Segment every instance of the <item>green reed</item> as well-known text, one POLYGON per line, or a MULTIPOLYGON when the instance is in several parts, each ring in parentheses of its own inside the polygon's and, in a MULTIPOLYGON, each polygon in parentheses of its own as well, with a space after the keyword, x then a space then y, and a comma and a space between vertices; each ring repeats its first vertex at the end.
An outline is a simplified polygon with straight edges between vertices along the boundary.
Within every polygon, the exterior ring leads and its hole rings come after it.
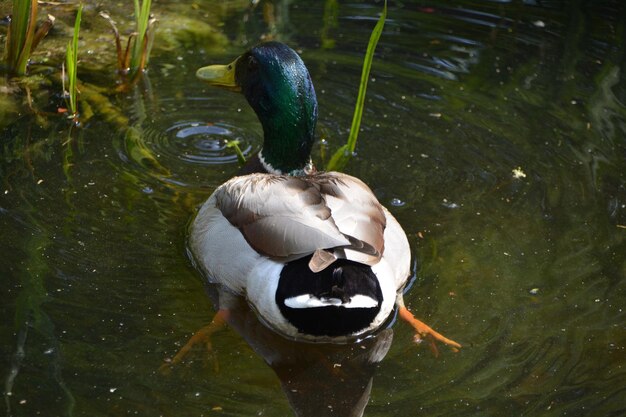
POLYGON ((12 16, 6 40, 4 60, 9 72, 14 75, 20 76, 26 74, 27 66, 32 53, 41 40, 48 32, 54 23, 54 17, 49 15, 47 20, 36 30, 37 13, 38 7, 37 0, 13 0, 12 9, 12 16))
POLYGON ((104 13, 100 13, 101 16, 108 20, 112 27, 115 37, 118 62, 118 69, 120 73, 129 75, 132 81, 147 67, 152 47, 154 42, 156 19, 150 17, 151 0, 134 0, 135 22, 135 32, 129 36, 125 49, 122 46, 122 41, 119 32, 115 23, 110 16, 104 13))
POLYGON ((152 30, 156 21, 155 19, 150 19, 151 0, 145 0, 140 3, 139 0, 134 0, 134 5, 136 21, 137 33, 133 47, 130 62, 130 68, 131 74, 138 71, 143 71, 148 63, 154 39, 154 31, 152 30))
POLYGON ((78 10, 75 21, 73 36, 72 40, 68 42, 66 53, 66 68, 68 83, 69 109, 70 109, 72 118, 77 116, 77 94, 78 90, 77 85, 78 48, 78 40, 80 28, 83 5, 81 4, 78 10))
POLYGON ((367 86, 373 58, 374 52, 383 29, 387 13, 387 2, 385 1, 383 11, 370 37, 364 60, 358 95, 349 136, 346 144, 342 146, 333 154, 326 167, 327 171, 342 169, 355 151, 357 139, 360 128, 367 86))

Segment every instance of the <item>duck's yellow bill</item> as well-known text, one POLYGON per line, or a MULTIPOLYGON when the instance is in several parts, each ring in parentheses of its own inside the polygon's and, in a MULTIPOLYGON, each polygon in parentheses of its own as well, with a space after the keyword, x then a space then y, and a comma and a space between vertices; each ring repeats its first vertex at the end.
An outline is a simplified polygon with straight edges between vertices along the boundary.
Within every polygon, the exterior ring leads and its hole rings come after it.
POLYGON ((233 91, 241 91, 240 86, 236 84, 235 75, 235 68, 237 60, 227 65, 212 65, 201 68, 197 70, 196 75, 199 79, 206 82, 211 85, 227 89, 233 91))

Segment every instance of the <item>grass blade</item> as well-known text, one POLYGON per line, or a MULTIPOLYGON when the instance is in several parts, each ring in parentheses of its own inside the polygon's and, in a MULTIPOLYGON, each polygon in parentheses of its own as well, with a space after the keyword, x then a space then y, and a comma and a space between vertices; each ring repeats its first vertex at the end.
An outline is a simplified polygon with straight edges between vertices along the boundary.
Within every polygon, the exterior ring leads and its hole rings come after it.
POLYGON ((26 73, 26 69, 31 52, 32 41, 33 41, 36 23, 38 5, 36 0, 33 0, 29 2, 24 1, 23 3, 30 3, 29 12, 24 19, 26 21, 20 24, 20 30, 25 30, 25 32, 21 33, 22 44, 20 46, 20 51, 16 62, 16 66, 15 70, 17 74, 22 75, 26 73), (27 27, 23 27, 24 23, 27 27))
POLYGON ((149 45, 151 48, 151 42, 148 37, 148 31, 151 25, 150 16, 151 0, 143 0, 140 5, 139 0, 134 0, 135 15, 136 21, 136 37, 133 45, 130 64, 130 70, 131 76, 143 70, 148 60, 147 53, 149 45))
POLYGON ((5 61, 10 68, 15 68, 15 64, 19 55, 25 34, 26 34, 28 13, 30 5, 29 2, 23 1, 24 2, 13 1, 12 16, 6 41, 5 54, 5 61))
POLYGON ((355 150, 362 117, 366 91, 374 53, 379 39, 382 33, 387 13, 387 2, 385 0, 383 10, 379 19, 371 34, 364 60, 358 95, 349 136, 347 143, 338 149, 333 155, 327 165, 326 170, 329 171, 343 168, 352 154, 355 150))
POLYGON ((66 63, 68 80, 69 96, 69 106, 72 116, 76 117, 77 111, 77 74, 78 52, 78 42, 81 20, 83 6, 82 3, 79 7, 75 20, 74 31, 72 40, 68 44, 66 54, 66 63))
POLYGON ((102 12, 99 14, 109 22, 114 32, 118 59, 118 69, 123 79, 123 84, 116 89, 119 91, 125 91, 137 81, 141 72, 147 67, 151 50, 154 42, 154 28, 156 23, 156 19, 150 17, 151 0, 133 0, 135 19, 135 31, 129 35, 125 49, 122 48, 122 41, 118 30, 115 23, 108 14, 102 12))
POLYGON ((19 1, 13 0, 12 17, 6 41, 5 54, 4 59, 11 73, 18 75, 24 75, 26 71, 26 67, 29 58, 37 11, 37 4, 36 0, 24 1, 19 1))
POLYGON ((158 19, 152 18, 148 23, 146 47, 144 53, 145 58, 144 61, 144 69, 148 64, 152 48, 154 43, 155 33, 155 27, 158 19))
POLYGON ((3 58, 11 74, 20 76, 25 74, 28 63, 32 53, 42 39, 43 39, 54 24, 55 18, 49 14, 47 19, 36 31, 38 5, 36 0, 13 0, 12 16, 7 35, 3 58))

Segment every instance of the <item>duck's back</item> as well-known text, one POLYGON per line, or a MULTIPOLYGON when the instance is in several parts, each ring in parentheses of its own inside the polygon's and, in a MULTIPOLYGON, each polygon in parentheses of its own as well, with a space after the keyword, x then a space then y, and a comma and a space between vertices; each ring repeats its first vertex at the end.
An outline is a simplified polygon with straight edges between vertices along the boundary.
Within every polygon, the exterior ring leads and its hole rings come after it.
POLYGON ((300 177, 293 177, 269 174, 257 174, 235 177, 219 187, 201 209, 192 225, 190 235, 190 248, 197 263, 213 281, 224 284, 236 292, 243 292, 248 274, 260 262, 269 259, 275 262, 286 263, 311 255, 309 266, 316 272, 325 268, 337 259, 345 259, 371 266, 377 265, 383 256, 394 271, 395 288, 402 286, 408 277, 410 257, 408 242, 402 229, 393 217, 377 200, 371 191, 362 181, 343 173, 329 172, 300 177))

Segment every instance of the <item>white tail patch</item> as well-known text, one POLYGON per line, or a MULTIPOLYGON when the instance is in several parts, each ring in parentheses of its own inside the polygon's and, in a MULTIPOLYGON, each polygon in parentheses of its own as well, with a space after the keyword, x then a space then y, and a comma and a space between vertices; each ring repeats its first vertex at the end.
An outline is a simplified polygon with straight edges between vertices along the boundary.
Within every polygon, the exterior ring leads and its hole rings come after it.
POLYGON ((328 298, 324 297, 320 298, 314 296, 310 294, 303 294, 298 296, 285 299, 284 303, 288 308, 298 309, 322 307, 333 306, 347 308, 374 308, 378 306, 378 302, 373 298, 363 295, 358 294, 350 298, 349 302, 343 303, 341 299, 335 298, 328 298))

